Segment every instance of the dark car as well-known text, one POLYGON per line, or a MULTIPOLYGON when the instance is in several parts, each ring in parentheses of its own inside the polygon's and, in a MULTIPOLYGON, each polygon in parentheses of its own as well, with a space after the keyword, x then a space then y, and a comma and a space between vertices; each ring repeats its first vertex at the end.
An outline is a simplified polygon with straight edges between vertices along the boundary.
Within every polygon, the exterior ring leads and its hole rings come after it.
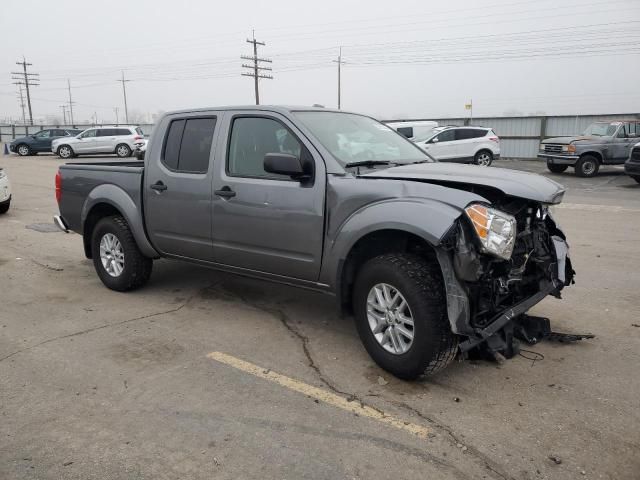
POLYGON ((21 156, 26 156, 35 154, 39 152, 51 152, 51 144, 54 139, 65 137, 72 137, 82 132, 82 130, 76 129, 60 128, 42 130, 32 135, 17 138, 10 143, 9 148, 11 152, 16 153, 21 156))
POLYGON ((636 182, 640 183, 640 143, 636 143, 632 149, 628 159, 625 163, 624 166, 625 173, 635 180, 636 182))

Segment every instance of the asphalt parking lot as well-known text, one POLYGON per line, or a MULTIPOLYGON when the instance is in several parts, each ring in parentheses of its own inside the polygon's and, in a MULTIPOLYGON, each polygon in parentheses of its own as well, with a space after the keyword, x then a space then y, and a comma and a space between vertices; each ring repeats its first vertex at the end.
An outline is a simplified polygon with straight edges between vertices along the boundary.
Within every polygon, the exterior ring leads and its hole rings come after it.
POLYGON ((640 186, 617 168, 607 168, 595 179, 580 179, 571 174, 548 174, 539 162, 500 161, 499 165, 547 174, 569 187, 564 203, 554 211, 569 240, 578 283, 563 292, 564 300, 546 298, 533 312, 551 318, 556 331, 594 333, 597 338, 570 345, 541 343, 501 365, 484 361, 457 362, 439 375, 416 382, 399 381, 375 366, 361 345, 351 318, 340 318, 331 297, 227 275, 179 262, 157 261, 148 287, 125 295, 104 288, 82 250, 81 236, 49 230, 52 214, 57 213, 52 180, 60 160, 49 155, 25 158, 0 157, 14 187, 14 203, 0 222, 0 479, 41 479, 315 478, 541 479, 637 479, 640 471, 640 294, 640 221, 640 186))

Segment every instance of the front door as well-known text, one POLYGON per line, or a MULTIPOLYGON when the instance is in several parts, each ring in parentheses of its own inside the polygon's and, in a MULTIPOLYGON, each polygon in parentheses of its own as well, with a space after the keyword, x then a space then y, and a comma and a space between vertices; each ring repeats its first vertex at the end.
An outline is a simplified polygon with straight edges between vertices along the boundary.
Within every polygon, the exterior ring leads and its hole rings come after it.
POLYGON ((612 163, 623 163, 628 159, 631 148, 634 144, 638 142, 638 139, 636 135, 636 128, 640 127, 640 126, 634 122, 627 123, 624 123, 619 126, 617 133, 612 140, 611 149, 612 153, 611 157, 612 163))
POLYGON ((31 148, 35 151, 40 152, 51 151, 52 134, 52 130, 43 130, 34 135, 34 142, 31 148))
POLYGON ((97 129, 88 129, 78 136, 78 141, 73 144, 72 147, 75 153, 88 153, 93 152, 95 147, 96 141, 96 135, 97 129))
POLYGON ((214 161, 212 146, 215 141, 217 117, 216 113, 210 114, 191 114, 170 116, 165 118, 156 130, 167 133, 162 143, 154 143, 147 153, 149 160, 146 164, 144 176, 144 203, 147 232, 154 247, 164 254, 209 261, 212 259, 211 235, 211 211, 212 165, 214 161))
POLYGON ((288 119, 276 113, 264 112, 247 113, 229 112, 221 138, 217 156, 225 161, 216 163, 214 183, 212 235, 215 261, 220 264, 292 278, 314 281, 319 277, 324 230, 325 164, 312 146, 288 119), (293 180, 286 176, 269 173, 264 170, 264 156, 269 153, 289 153, 314 163, 315 171, 313 180, 302 182, 293 180))
POLYGON ((425 144, 425 150, 432 156, 438 160, 451 160, 456 156, 455 147, 455 136, 453 128, 441 132, 425 144))

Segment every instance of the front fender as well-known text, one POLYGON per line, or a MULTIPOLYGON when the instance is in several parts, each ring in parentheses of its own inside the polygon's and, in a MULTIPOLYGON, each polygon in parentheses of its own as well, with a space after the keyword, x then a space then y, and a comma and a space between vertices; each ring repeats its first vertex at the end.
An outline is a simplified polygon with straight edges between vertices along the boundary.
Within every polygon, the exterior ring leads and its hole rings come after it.
POLYGON ((320 277, 321 282, 332 286, 334 291, 339 287, 342 266, 349 253, 358 240, 370 233, 383 230, 398 230, 413 234, 422 238, 434 247, 440 244, 441 240, 463 211, 453 206, 431 199, 391 199, 367 205, 355 212, 347 218, 326 243, 322 273, 320 277))
POLYGON ((112 206, 120 212, 127 222, 130 228, 138 246, 143 255, 152 258, 158 258, 159 254, 150 243, 146 235, 142 215, 142 206, 136 204, 129 194, 123 189, 113 184, 102 184, 91 190, 87 196, 81 212, 81 224, 84 232, 85 223, 93 207, 100 204, 107 204, 112 206))

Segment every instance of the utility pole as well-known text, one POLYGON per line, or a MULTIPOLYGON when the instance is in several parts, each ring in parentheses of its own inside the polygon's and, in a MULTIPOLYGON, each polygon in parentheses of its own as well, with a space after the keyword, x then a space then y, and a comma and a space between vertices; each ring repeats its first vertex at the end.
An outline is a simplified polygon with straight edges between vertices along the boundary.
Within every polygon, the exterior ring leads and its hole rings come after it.
POLYGON ((261 71, 272 71, 272 67, 266 67, 260 66, 260 62, 269 63, 273 61, 269 59, 259 58, 257 48, 258 45, 265 46, 265 42, 260 42, 255 39, 255 32, 253 32, 253 40, 247 39, 247 43, 253 44, 253 56, 241 56, 241 59, 253 61, 253 65, 242 64, 242 68, 252 69, 251 73, 244 72, 240 75, 245 76, 254 77, 255 99, 256 105, 260 105, 259 92, 259 78, 269 79, 273 79, 272 75, 267 75, 259 73, 261 71))
POLYGON ((69 100, 69 104, 70 118, 71 126, 75 126, 73 114, 73 104, 71 92, 70 80, 68 78, 68 88, 69 100))
POLYGON ((115 123, 117 127, 119 124, 119 118, 118 114, 119 108, 116 106, 114 109, 116 121, 115 123))
POLYGON ((11 72, 12 75, 16 75, 11 79, 18 81, 24 85, 26 90, 27 99, 30 123, 30 125, 33 125, 33 119, 31 102, 30 91, 30 86, 38 86, 39 77, 39 73, 30 73, 27 71, 27 67, 33 65, 25 61, 27 60, 23 57, 23 62, 16 62, 17 65, 22 65, 23 69, 23 72, 11 72))
POLYGON ((337 100, 338 98, 338 109, 342 108, 341 107, 341 65, 345 63, 342 59, 341 52, 342 47, 339 47, 339 55, 337 60, 333 60, 332 62, 337 63, 338 67, 338 92, 337 90, 338 95, 337 100))
POLYGON ((125 121, 128 125, 129 122, 128 115, 127 101, 126 92, 126 83, 132 81, 130 80, 126 80, 124 76, 124 71, 122 71, 122 78, 118 80, 117 81, 122 83, 123 93, 124 102, 125 116, 125 121))
POLYGON ((66 125, 67 123, 66 111, 67 105, 61 105, 60 108, 62 109, 63 113, 63 124, 66 125))
POLYGON ((23 92, 22 87, 22 83, 20 82, 13 82, 13 84, 17 85, 19 89, 19 93, 20 105, 22 113, 22 122, 24 126, 26 124, 25 111, 25 106, 23 92))

